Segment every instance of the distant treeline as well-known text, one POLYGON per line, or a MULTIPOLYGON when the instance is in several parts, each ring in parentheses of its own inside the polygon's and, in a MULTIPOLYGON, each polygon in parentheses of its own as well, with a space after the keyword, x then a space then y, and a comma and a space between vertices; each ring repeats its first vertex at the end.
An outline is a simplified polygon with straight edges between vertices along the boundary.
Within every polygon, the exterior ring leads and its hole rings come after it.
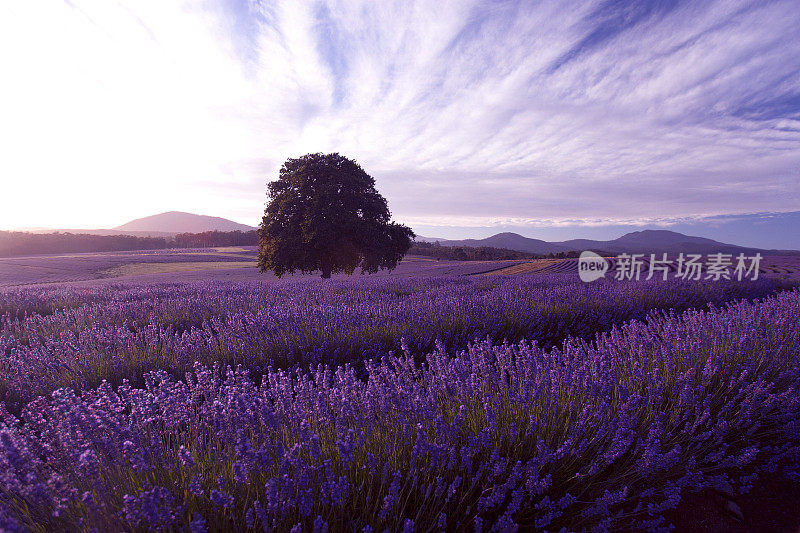
POLYGON ((15 256, 45 254, 138 250, 167 248, 166 239, 157 237, 140 237, 125 235, 112 235, 108 236, 88 234, 58 233, 35 233, 0 231, 0 256, 6 257, 15 256))
POLYGON ((485 260, 518 260, 552 258, 574 258, 579 256, 579 252, 563 252, 544 254, 539 254, 524 252, 502 248, 485 247, 446 246, 439 243, 415 242, 408 252, 409 254, 448 260, 470 261, 485 260))
POLYGON ((218 246, 240 246, 255 245, 259 242, 256 230, 247 232, 235 231, 228 232, 214 231, 199 233, 181 233, 172 238, 156 237, 141 237, 126 235, 102 235, 71 233, 37 233, 0 231, 0 257, 5 257, 47 254, 125 251, 176 248, 194 248, 218 246))
MULTIPOLYGON (((71 233, 37 233, 0 231, 0 257, 66 253, 107 252, 178 248, 199 248, 225 246, 254 246, 258 244, 258 235, 256 230, 244 232, 238 231, 208 231, 200 233, 180 233, 172 237, 141 237, 126 235, 102 235, 71 233)), ((564 252, 545 254, 536 254, 501 248, 486 247, 445 246, 438 243, 415 242, 409 250, 408 254, 447 260, 472 261, 481 260, 517 260, 551 258, 577 258, 580 252, 564 252)))
POLYGON ((221 231, 208 231, 200 233, 181 233, 176 235, 172 241, 171 247, 182 248, 195 248, 225 246, 254 246, 258 244, 258 235, 256 230, 244 232, 236 230, 227 232, 221 231))

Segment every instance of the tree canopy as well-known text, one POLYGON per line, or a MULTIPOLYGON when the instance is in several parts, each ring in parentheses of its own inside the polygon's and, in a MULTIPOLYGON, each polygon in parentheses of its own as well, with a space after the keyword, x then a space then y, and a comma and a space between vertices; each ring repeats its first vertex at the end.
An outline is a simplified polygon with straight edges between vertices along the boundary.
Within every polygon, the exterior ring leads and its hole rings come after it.
POLYGON ((408 250, 414 235, 411 229, 403 225, 391 222, 386 200, 375 188, 375 180, 354 161, 336 153, 326 154, 317 153, 287 160, 280 170, 278 179, 268 184, 268 201, 259 231, 259 252, 258 263, 261 271, 271 270, 278 276, 297 271, 305 273, 321 271, 323 278, 329 278, 331 273, 344 272, 351 275, 357 267, 364 273, 374 273, 381 269, 393 269, 408 250))

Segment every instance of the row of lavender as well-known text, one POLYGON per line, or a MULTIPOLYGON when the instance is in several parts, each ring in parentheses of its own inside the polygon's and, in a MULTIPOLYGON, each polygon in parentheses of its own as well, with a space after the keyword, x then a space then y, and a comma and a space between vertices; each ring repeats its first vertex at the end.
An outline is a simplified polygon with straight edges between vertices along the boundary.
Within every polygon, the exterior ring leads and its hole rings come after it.
POLYGON ((24 526, 43 530, 156 528, 301 530, 314 531, 512 530, 517 526, 554 529, 656 528, 662 511, 675 506, 686 491, 729 484, 746 492, 760 471, 794 475, 800 450, 800 293, 792 290, 757 303, 739 302, 718 310, 663 314, 616 328, 590 344, 574 339, 548 351, 526 342, 497 346, 485 341, 453 355, 440 346, 420 367, 409 353, 366 364, 366 380, 349 366, 270 371, 257 385, 241 367, 234 370, 198 365, 180 381, 161 371, 149 373, 144 387, 103 385, 78 397, 66 388, 27 404, 19 420, 5 412, 0 421, 0 528, 11 531, 24 526))
POLYGON ((558 344, 569 335, 586 339, 625 320, 642 319, 653 309, 684 309, 701 307, 708 303, 719 305, 732 299, 765 297, 777 289, 776 281, 703 283, 693 282, 598 282, 586 285, 568 275, 516 277, 382 278, 322 282, 316 279, 279 283, 206 283, 136 287, 48 288, 8 291, 0 295, 0 397, 13 412, 30 399, 60 387, 91 388, 106 380, 117 386, 124 378, 139 386, 146 371, 163 369, 178 377, 192 368, 193 362, 242 364, 258 375, 272 368, 365 361, 399 349, 400 338, 405 338, 411 352, 422 357, 440 340, 447 350, 460 349, 475 339, 510 340, 528 339, 546 347, 558 344))

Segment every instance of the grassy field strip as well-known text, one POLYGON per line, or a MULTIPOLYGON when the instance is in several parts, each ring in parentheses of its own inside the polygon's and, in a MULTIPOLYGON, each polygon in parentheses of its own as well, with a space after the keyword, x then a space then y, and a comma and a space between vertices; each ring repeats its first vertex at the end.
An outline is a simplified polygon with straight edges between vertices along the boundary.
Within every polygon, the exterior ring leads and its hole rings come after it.
POLYGON ((534 273, 556 263, 563 261, 562 259, 543 259, 539 260, 535 260, 518 264, 486 273, 488 275, 510 275, 534 273))
POLYGON ((258 265, 253 261, 240 261, 238 262, 191 262, 169 263, 133 263, 122 265, 101 271, 100 274, 104 277, 122 277, 152 274, 206 270, 226 269, 245 268, 250 267, 254 268, 258 265))
POLYGON ((249 252, 256 253, 255 249, 251 248, 232 246, 228 246, 226 247, 214 247, 213 249, 218 252, 249 252))

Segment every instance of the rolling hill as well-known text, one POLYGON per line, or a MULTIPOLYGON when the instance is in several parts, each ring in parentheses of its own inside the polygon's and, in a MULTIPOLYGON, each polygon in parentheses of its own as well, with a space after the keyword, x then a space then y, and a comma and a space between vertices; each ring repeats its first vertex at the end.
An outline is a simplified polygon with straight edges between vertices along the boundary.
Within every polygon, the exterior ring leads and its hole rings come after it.
POLYGON ((676 254, 681 252, 686 253, 742 253, 751 254, 758 251, 765 252, 766 250, 724 243, 711 239, 686 235, 676 232, 665 230, 645 230, 628 233, 616 239, 605 241, 578 239, 554 243, 574 250, 597 249, 615 253, 661 253, 676 254))
POLYGON ((257 228, 235 222, 224 218, 173 211, 136 219, 112 229, 123 233, 136 232, 154 232, 174 234, 181 233, 199 233, 207 231, 251 231, 257 228))
POLYGON ((525 237, 515 233, 501 233, 482 239, 472 239, 440 241, 443 245, 452 246, 477 247, 485 247, 501 248, 529 253, 542 254, 553 252, 569 251, 571 248, 554 243, 550 243, 542 240, 525 237))
POLYGON ((614 253, 697 253, 704 254, 715 253, 746 254, 776 252, 776 250, 767 250, 724 243, 711 239, 691 236, 667 230, 645 230, 627 233, 616 239, 604 241, 585 239, 576 239, 558 242, 551 242, 525 237, 515 233, 500 233, 484 239, 449 240, 418 237, 426 242, 439 242, 444 246, 489 247, 502 248, 531 253, 544 254, 571 251, 593 250, 614 253))

